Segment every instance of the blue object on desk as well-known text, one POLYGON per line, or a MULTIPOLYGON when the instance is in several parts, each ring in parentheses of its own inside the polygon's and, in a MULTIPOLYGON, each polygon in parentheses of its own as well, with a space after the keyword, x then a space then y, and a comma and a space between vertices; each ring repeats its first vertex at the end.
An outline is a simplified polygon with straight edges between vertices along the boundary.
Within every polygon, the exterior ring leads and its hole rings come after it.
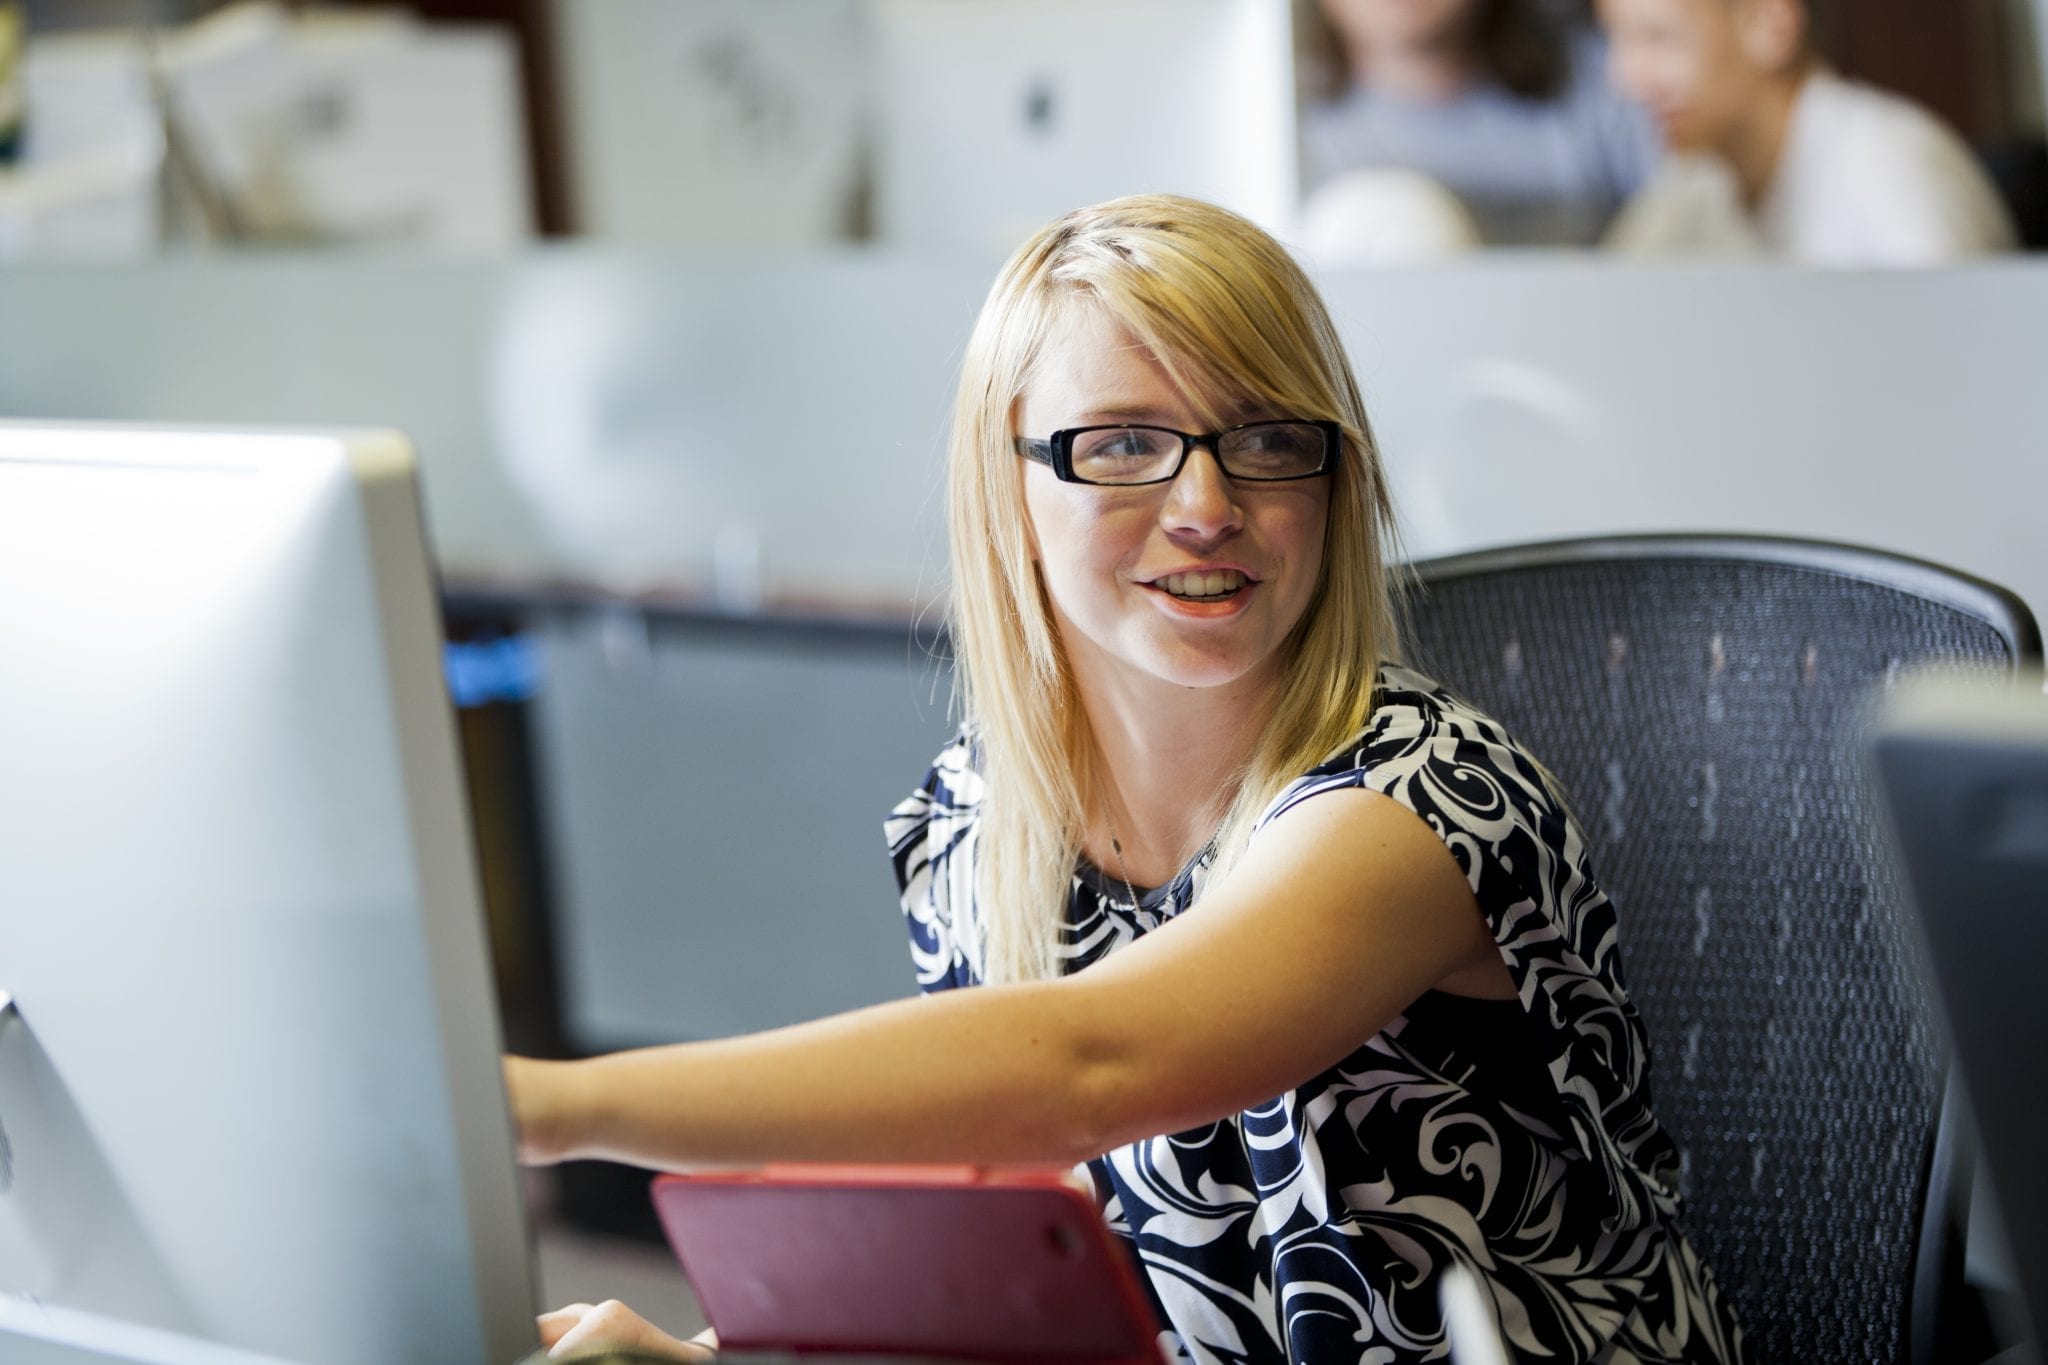
POLYGON ((530 700, 539 686, 540 673, 538 656, 529 638, 521 633, 480 641, 448 642, 444 647, 444 668, 452 701, 457 708, 467 709, 494 703, 520 703, 530 700))

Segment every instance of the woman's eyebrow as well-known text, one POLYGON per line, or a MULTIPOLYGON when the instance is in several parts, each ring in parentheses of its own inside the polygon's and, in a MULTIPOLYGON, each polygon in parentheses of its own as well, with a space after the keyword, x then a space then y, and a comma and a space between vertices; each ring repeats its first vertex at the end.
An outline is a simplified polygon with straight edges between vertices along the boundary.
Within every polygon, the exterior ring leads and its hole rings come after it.
MULTIPOLYGON (((1175 427, 1176 419, 1173 411, 1163 406, 1141 403, 1113 403, 1086 409, 1075 419, 1061 425, 1070 427, 1128 424, 1175 427)), ((1273 415, 1265 404, 1254 402, 1234 402, 1221 406, 1221 425, 1226 427, 1252 421, 1265 420, 1273 415)))
MULTIPOLYGON (((1103 406, 1086 410, 1083 420, 1072 425, 1083 425, 1097 423, 1129 423, 1173 426, 1178 419, 1174 411, 1165 407, 1135 404, 1103 406)), ((1266 410, 1260 405, 1233 405, 1223 408, 1225 426, 1261 418, 1266 410)))
POLYGON ((1172 426, 1171 418, 1163 408, 1134 405, 1097 407, 1085 409, 1072 420, 1062 423, 1066 427, 1082 427, 1102 425, 1129 425, 1172 426))

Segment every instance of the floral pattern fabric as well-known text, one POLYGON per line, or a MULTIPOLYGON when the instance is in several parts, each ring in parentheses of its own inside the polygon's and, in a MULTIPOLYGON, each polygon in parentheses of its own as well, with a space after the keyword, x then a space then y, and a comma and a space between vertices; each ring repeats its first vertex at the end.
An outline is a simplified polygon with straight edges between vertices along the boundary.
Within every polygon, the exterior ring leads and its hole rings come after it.
MULTIPOLYGON (((1513 1001, 1483 1001, 1430 991, 1337 1064, 1267 1102, 1200 1128, 1127 1145, 1088 1163, 1112 1226, 1129 1239, 1179 1357, 1200 1362, 1413 1362, 1445 1357, 1438 1274, 1453 1263, 1467 1266, 1491 1297, 1506 1343, 1518 1357, 1564 1362, 1737 1362, 1740 1332, 1678 1226, 1677 1153, 1650 1110, 1648 1041, 1624 987, 1615 910, 1596 882, 1582 832, 1541 766, 1488 718, 1418 673, 1387 665, 1368 728, 1340 752, 1289 786, 1262 815, 1259 828, 1322 792, 1360 786, 1401 802, 1431 826, 1463 869, 1517 989, 1513 1001)), ((887 824, 920 987, 929 992, 979 981, 973 869, 982 785, 970 736, 953 742, 887 824)), ((1196 904, 1208 863, 1200 857, 1165 886, 1133 898, 1122 883, 1083 863, 1073 877, 1060 948, 1065 972, 1079 971, 1196 904)))

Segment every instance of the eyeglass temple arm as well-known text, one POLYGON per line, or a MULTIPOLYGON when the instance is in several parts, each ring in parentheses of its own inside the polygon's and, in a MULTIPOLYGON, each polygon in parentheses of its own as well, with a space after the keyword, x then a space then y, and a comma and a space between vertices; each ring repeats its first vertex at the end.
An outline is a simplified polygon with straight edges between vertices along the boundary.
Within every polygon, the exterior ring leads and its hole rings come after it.
POLYGON ((1052 449, 1049 441, 1018 436, 1013 441, 1015 452, 1024 457, 1049 466, 1053 464, 1052 449))

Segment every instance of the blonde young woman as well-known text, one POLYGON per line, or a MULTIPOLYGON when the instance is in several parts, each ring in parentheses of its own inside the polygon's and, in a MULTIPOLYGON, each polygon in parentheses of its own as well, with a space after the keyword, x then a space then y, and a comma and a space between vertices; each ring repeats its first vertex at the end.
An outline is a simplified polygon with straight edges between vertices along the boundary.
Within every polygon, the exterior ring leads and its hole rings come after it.
MULTIPOLYGON (((1645 1038, 1620 982, 1613 911, 1593 878, 1582 834, 1536 760, 1454 695, 1401 666, 1385 563, 1392 518, 1364 409, 1335 330, 1310 284, 1281 247, 1246 220, 1199 201, 1154 196, 1103 203, 1052 222, 1011 258, 988 297, 964 361, 951 453, 952 628, 964 681, 966 726, 888 823, 923 997, 759 1035, 560 1063, 507 1063, 527 1160, 601 1156, 660 1166, 780 1160, 1087 1163, 1112 1224, 1131 1237, 1175 1352, 1198 1361, 1420 1361, 1442 1354, 1436 1276, 1455 1263, 1478 1274, 1517 1350, 1561 1361, 1734 1361, 1737 1330, 1677 1225, 1676 1154, 1648 1108, 1645 1038)), ((614 1305, 544 1318, 548 1339, 682 1347, 614 1305)))

